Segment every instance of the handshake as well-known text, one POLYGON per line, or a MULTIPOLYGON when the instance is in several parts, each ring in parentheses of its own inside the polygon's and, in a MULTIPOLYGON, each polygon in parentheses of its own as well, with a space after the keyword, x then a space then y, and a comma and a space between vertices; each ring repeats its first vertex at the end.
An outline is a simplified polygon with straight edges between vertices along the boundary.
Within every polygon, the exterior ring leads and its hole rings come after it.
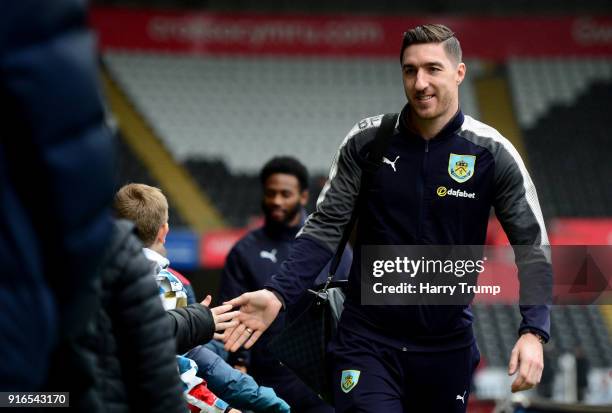
MULTIPOLYGON (((215 333, 214 338, 223 342, 226 350, 234 352, 243 346, 247 349, 253 346, 266 329, 272 324, 282 307, 282 303, 273 292, 265 289, 246 293, 240 296, 211 309, 215 324, 215 333), (239 310, 231 311, 236 306, 239 310)), ((212 299, 208 295, 201 304, 208 307, 212 299)))

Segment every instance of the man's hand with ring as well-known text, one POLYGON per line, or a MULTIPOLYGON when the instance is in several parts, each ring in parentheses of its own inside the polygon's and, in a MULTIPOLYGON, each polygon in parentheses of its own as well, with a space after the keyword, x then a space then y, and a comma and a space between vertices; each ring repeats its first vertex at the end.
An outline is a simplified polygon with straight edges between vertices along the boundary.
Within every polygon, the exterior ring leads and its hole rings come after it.
POLYGON ((223 340, 225 344, 225 349, 229 351, 235 352, 243 345, 248 350, 271 324, 277 316, 282 306, 282 304, 273 292, 264 289, 253 292, 246 293, 225 303, 235 307, 240 307, 238 317, 239 325, 225 332, 223 340))

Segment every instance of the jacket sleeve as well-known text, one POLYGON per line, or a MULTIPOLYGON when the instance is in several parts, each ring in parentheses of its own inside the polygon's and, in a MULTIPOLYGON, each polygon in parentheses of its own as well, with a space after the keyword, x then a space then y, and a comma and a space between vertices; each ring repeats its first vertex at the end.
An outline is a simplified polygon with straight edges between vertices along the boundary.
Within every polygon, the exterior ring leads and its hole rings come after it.
POLYGON ((344 251, 336 273, 336 275, 339 280, 343 280, 348 279, 353 257, 353 251, 348 243, 344 251))
MULTIPOLYGON (((221 276, 221 285, 219 295, 220 302, 224 302, 241 295, 249 290, 249 285, 248 281, 249 277, 248 271, 242 259, 238 245, 235 245, 228 255, 221 276)), ((250 350, 246 350, 243 347, 235 352, 229 353, 228 358, 228 363, 233 366, 238 365, 242 365, 248 367, 250 363, 250 350)))
POLYGON ((316 211, 308 217, 304 226, 299 233, 287 259, 281 266, 279 272, 272 277, 265 287, 278 293, 284 301, 285 306, 294 304, 299 297, 312 283, 332 257, 342 236, 345 227, 349 221, 357 199, 361 183, 361 161, 356 139, 365 129, 380 125, 380 118, 376 121, 360 122, 353 127, 342 143, 331 166, 328 179, 317 201, 316 211))
POLYGON ((215 353, 203 346, 199 347, 189 352, 187 356, 196 362, 198 366, 198 375, 206 380, 210 389, 216 394, 234 407, 247 410, 251 410, 260 412, 281 413, 290 412, 289 407, 286 402, 278 397, 272 389, 258 385, 253 378, 233 368, 225 362, 215 353))
POLYGON ((112 320, 118 355, 129 401, 131 411, 170 412, 184 412, 186 407, 181 397, 182 389, 175 359, 175 347, 168 320, 159 298, 156 284, 151 272, 149 262, 142 253, 140 244, 132 234, 130 244, 120 252, 116 261, 118 275, 112 283, 111 288, 113 299, 108 312, 112 320))
POLYGON ((188 285, 184 285, 184 287, 187 297, 187 303, 189 304, 193 304, 197 303, 195 292, 191 284, 186 284, 188 285))
POLYGON ((519 329, 519 335, 523 330, 530 329, 537 330, 547 341, 550 337, 550 307, 552 303, 552 269, 549 242, 535 187, 518 152, 507 140, 496 155, 494 205, 496 214, 514 249, 520 284, 520 308, 522 319, 519 329))
POLYGON ((174 335, 176 342, 176 353, 181 354, 199 345, 207 343, 213 338, 215 330, 214 320, 210 309, 198 303, 188 305, 188 306, 167 311, 167 318, 170 324, 170 330, 174 335))
POLYGON ((234 246, 228 255, 222 272, 220 283, 219 298, 220 302, 224 302, 239 296, 249 290, 247 280, 249 275, 247 269, 246 269, 237 246, 234 246))

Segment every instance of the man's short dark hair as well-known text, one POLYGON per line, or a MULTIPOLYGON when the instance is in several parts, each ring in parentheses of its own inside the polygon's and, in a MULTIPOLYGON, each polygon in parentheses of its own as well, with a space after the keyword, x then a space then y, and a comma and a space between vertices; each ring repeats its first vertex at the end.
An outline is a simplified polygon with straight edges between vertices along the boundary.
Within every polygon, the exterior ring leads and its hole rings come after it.
POLYGON ((291 175, 295 176, 299 183, 301 191, 307 190, 309 185, 309 179, 308 172, 305 166, 295 158, 288 156, 279 156, 271 159, 264 165, 260 173, 260 179, 262 186, 265 185, 266 180, 273 174, 279 173, 291 175))
POLYGON ((457 63, 462 62, 462 52, 460 44, 454 32, 446 26, 441 24, 427 24, 423 25, 417 26, 406 32, 404 34, 400 55, 400 63, 402 63, 404 50, 413 44, 444 43, 444 48, 448 56, 457 63))

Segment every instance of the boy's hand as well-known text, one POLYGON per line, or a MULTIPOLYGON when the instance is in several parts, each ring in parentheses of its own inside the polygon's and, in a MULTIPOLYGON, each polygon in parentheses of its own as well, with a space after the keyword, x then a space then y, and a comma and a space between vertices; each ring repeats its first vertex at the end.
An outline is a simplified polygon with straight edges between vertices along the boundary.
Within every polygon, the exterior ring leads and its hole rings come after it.
POLYGON ((247 374, 247 367, 243 365, 234 365, 234 369, 238 370, 239 371, 244 374, 247 374))
POLYGON ((210 303, 211 303, 212 299, 211 295, 207 295, 203 301, 200 304, 206 307, 209 307, 210 303))
MULTIPOLYGON (((233 319, 239 314, 239 311, 228 312, 232 309, 232 305, 227 304, 219 306, 210 309, 212 314, 215 325, 215 330, 214 339, 223 340, 224 335, 220 333, 217 333, 236 326, 238 325, 238 321, 233 319)), ((206 297, 200 304, 204 306, 209 307, 212 300, 212 296, 208 295, 206 297)))

